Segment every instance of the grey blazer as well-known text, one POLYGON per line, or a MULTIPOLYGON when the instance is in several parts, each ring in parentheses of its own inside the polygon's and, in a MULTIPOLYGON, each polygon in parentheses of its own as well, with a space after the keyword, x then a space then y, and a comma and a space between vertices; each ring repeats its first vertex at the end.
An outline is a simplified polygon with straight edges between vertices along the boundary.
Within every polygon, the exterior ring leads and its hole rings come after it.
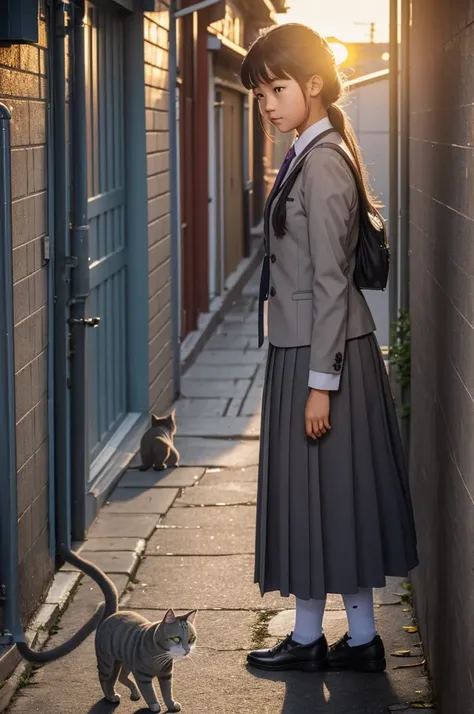
MULTIPOLYGON (((354 283, 355 251, 358 238, 358 199, 356 186, 349 169, 336 151, 324 147, 311 149, 291 191, 286 207, 287 214, 286 233, 281 240, 275 236, 272 223, 274 209, 281 190, 301 160, 298 156, 280 186, 269 195, 265 211, 265 231, 266 251, 270 256, 270 288, 268 301, 268 337, 271 344, 277 347, 311 346, 310 370, 338 375, 342 371, 346 341, 373 332, 375 325, 365 298, 354 283)), ((335 133, 317 143, 333 142, 348 150, 339 134, 335 133)))

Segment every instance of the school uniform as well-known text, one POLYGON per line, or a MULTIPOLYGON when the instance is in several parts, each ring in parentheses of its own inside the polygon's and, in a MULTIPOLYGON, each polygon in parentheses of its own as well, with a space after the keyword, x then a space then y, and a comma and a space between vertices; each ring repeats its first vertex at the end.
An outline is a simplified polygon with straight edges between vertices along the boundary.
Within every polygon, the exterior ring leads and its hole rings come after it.
MULTIPOLYGON (((327 118, 309 128, 294 144, 295 156, 283 179, 275 184, 265 207, 265 245, 269 284, 261 290, 260 309, 268 291, 268 332, 269 346, 263 395, 257 510, 255 577, 262 593, 278 590, 284 597, 292 594, 301 599, 324 599, 328 593, 352 594, 361 588, 384 587, 386 576, 404 576, 418 564, 415 531, 408 479, 393 399, 381 352, 374 335, 375 324, 363 294, 357 288, 353 279, 359 224, 359 210, 356 184, 343 158, 329 148, 316 148, 307 155, 286 202, 286 229, 283 238, 276 238, 273 226, 273 213, 282 189, 299 165, 301 152, 315 137, 332 126, 327 118), (310 387, 330 390, 330 431, 315 441, 306 436, 304 413, 310 387)), ((336 131, 322 140, 336 143, 348 150, 336 131)))

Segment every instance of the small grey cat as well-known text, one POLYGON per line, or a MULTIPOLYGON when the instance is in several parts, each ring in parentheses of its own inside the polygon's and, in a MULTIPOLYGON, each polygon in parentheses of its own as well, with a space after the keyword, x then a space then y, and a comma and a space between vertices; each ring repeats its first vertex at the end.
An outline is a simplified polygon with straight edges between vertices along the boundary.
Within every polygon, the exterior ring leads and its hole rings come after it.
POLYGON ((162 417, 151 416, 151 426, 142 437, 140 445, 140 453, 142 464, 137 467, 128 467, 144 471, 153 467, 154 471, 159 471, 179 465, 179 453, 173 443, 173 437, 176 432, 175 411, 173 410, 168 416, 162 417))
POLYGON ((196 631, 193 625, 197 611, 192 611, 185 615, 177 617, 171 608, 160 623, 153 623, 136 613, 128 611, 120 611, 108 617, 98 628, 95 640, 99 678, 105 697, 109 702, 116 703, 120 702, 120 695, 116 694, 115 685, 117 680, 130 690, 132 701, 138 701, 141 693, 151 712, 161 712, 161 707, 158 701, 152 680, 157 676, 165 704, 169 712, 181 712, 181 705, 173 700, 172 685, 173 663, 174 659, 186 657, 194 650, 196 641, 196 631), (130 677, 130 673, 134 675, 135 683, 130 677))

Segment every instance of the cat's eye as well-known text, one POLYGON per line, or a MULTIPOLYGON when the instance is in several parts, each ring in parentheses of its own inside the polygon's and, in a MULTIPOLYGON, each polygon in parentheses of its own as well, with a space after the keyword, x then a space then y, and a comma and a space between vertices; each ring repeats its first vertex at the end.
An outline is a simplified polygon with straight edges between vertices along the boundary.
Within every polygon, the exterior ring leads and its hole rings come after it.
POLYGON ((181 638, 178 636, 174 637, 171 637, 170 640, 178 644, 181 642, 181 638))
POLYGON ((196 642, 196 637, 193 635, 191 635, 188 640, 190 644, 194 644, 195 640, 196 642))

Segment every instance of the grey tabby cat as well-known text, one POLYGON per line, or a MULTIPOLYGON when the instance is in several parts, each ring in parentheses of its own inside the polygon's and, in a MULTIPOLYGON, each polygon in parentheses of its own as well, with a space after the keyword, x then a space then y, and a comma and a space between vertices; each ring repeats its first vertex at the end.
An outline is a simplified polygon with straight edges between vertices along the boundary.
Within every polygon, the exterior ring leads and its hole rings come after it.
POLYGON ((161 707, 158 701, 152 680, 157 676, 163 698, 169 712, 181 712, 181 705, 173 700, 172 685, 173 659, 185 657, 193 651, 196 641, 196 631, 193 625, 196 615, 196 610, 177 617, 170 608, 161 623, 153 623, 133 612, 121 611, 109 617, 99 626, 96 636, 96 649, 99 677, 105 697, 109 702, 117 703, 121 700, 115 689, 117 680, 129 689, 133 701, 139 700, 141 692, 151 712, 161 712, 161 707), (130 677, 130 673, 134 675, 135 683, 130 677))
POLYGON ((179 465, 179 453, 173 443, 173 437, 176 432, 175 411, 173 410, 167 417, 161 417, 151 416, 151 426, 142 437, 140 445, 140 453, 142 464, 137 467, 129 467, 129 469, 137 469, 141 471, 149 470, 152 466, 155 471, 159 471, 174 467, 179 465))

